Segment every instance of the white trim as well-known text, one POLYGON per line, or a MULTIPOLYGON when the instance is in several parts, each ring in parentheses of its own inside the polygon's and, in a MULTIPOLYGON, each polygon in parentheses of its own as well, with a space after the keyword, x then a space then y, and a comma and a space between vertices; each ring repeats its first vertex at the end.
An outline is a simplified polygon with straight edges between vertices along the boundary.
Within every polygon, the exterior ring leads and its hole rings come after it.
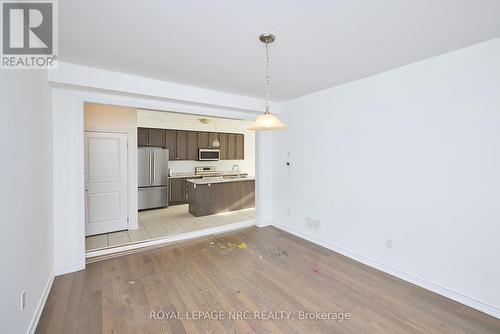
MULTIPOLYGON (((256 114, 262 113, 264 102, 262 99, 191 86, 134 75, 63 62, 59 61, 57 69, 48 71, 48 81, 53 85, 61 86, 103 90, 138 95, 150 98, 163 99, 174 102, 181 103, 197 104, 203 107, 210 106, 238 111, 250 112, 256 114)), ((274 113, 279 113, 281 104, 278 102, 269 102, 274 113)))
POLYGON ((269 144, 272 138, 272 132, 261 131, 256 133, 255 162, 255 171, 256 175, 255 192, 256 214, 256 226, 261 227, 269 226, 272 214, 273 192, 272 182, 273 184, 272 169, 273 158, 272 149, 272 145, 269 144))
POLYGON ((54 276, 58 276, 74 272, 82 270, 86 269, 85 268, 85 262, 81 263, 79 263, 77 264, 64 267, 56 268, 54 270, 54 276))
MULTIPOLYGON (((74 267, 78 267, 83 264, 83 269, 85 269, 86 233, 86 219, 85 217, 86 211, 85 199, 86 201, 85 182, 85 157, 83 153, 79 165, 80 195, 79 207, 80 211, 79 214, 80 226, 79 230, 80 234, 79 241, 80 254, 78 254, 78 263, 74 265, 68 266, 68 268, 74 267)), ((81 97, 79 97, 79 121, 78 128, 80 140, 80 152, 85 152, 85 100, 81 97)), ((82 269, 77 269, 77 271, 82 269)))
POLYGON ((42 313, 49 294, 54 280, 54 275, 52 272, 46 284, 42 295, 35 310, 35 313, 28 329, 26 333, 30 334, 35 333, 36 329, 42 313))
POLYGON ((396 277, 443 296, 487 314, 499 319, 500 319, 500 309, 494 306, 464 295, 460 293, 438 285, 379 262, 365 257, 343 248, 321 240, 284 225, 274 222, 273 226, 296 236, 324 247, 338 253, 388 274, 396 277))
POLYGON ((86 258, 91 258, 121 252, 137 249, 158 245, 174 242, 182 241, 206 236, 229 232, 250 227, 255 226, 255 220, 249 220, 247 221, 213 227, 196 231, 184 233, 157 239, 122 246, 87 252, 86 254, 86 258))

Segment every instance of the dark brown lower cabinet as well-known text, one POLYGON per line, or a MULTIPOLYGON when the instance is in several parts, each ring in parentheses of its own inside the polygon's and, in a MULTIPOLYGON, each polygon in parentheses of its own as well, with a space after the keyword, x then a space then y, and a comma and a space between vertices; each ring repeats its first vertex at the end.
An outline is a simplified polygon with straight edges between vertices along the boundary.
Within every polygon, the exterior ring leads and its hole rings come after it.
POLYGON ((182 204, 187 203, 187 196, 186 179, 184 178, 170 178, 169 181, 169 205, 171 205, 182 204))
MULTIPOLYGON (((185 204, 189 202, 188 187, 190 183, 186 182, 187 178, 169 178, 169 188, 168 193, 169 201, 169 205, 185 204)), ((193 177, 195 178, 201 178, 199 177, 193 177)), ((194 179, 192 177, 189 179, 194 179)))
POLYGON ((200 184, 195 187, 193 183, 187 182, 190 199, 189 204, 189 212, 196 217, 255 207, 255 180, 245 180, 245 181, 205 184, 200 184))

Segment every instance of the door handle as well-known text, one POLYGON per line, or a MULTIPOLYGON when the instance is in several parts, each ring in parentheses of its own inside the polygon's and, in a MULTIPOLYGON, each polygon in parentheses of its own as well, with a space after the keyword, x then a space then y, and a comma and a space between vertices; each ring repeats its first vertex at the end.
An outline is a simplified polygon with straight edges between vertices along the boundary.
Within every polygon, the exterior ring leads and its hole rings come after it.
POLYGON ((149 182, 151 185, 152 181, 151 171, 152 165, 152 156, 153 155, 149 154, 149 182))
POLYGON ((152 162, 153 160, 152 167, 152 181, 154 184, 155 180, 155 156, 156 155, 152 154, 152 162))

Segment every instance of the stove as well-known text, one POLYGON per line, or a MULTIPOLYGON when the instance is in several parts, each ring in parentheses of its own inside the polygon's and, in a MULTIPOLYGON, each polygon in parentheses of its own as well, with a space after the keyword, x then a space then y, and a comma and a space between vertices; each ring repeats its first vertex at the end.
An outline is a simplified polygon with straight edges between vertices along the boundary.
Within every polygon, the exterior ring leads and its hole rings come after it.
POLYGON ((206 176, 217 176, 221 175, 221 173, 216 171, 216 167, 214 166, 205 166, 201 167, 195 167, 195 175, 206 176))

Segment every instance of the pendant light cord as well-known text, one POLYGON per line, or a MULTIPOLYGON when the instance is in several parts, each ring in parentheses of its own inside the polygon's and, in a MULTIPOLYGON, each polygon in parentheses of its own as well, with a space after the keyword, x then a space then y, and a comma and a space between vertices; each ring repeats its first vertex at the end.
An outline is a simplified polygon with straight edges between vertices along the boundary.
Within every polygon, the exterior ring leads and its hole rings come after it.
POLYGON ((266 51, 266 61, 265 80, 265 97, 266 95, 265 104, 265 113, 269 113, 269 68, 270 60, 269 53, 269 49, 268 44, 270 43, 265 43, 266 51))

